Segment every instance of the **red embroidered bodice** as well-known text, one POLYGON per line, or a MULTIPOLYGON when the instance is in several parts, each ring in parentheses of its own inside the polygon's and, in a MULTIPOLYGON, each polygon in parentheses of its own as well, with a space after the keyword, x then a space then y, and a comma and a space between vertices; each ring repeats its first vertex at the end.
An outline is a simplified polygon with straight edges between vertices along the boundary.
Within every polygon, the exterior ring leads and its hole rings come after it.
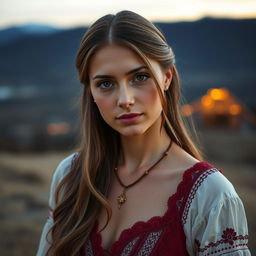
POLYGON ((109 251, 103 249, 101 245, 102 241, 101 235, 98 231, 98 222, 96 222, 88 240, 87 240, 83 249, 82 256, 97 256, 110 255, 115 256, 119 255, 124 256, 144 256, 146 255, 151 256, 162 255, 160 256, 179 255, 188 255, 186 248, 186 240, 183 228, 183 221, 186 216, 189 206, 197 189, 206 177, 211 173, 219 171, 207 162, 198 162, 192 167, 186 170, 183 175, 183 179, 178 186, 175 194, 171 195, 168 200, 168 208, 163 216, 155 216, 145 222, 139 221, 134 224, 131 228, 123 230, 118 240, 114 242, 109 251))

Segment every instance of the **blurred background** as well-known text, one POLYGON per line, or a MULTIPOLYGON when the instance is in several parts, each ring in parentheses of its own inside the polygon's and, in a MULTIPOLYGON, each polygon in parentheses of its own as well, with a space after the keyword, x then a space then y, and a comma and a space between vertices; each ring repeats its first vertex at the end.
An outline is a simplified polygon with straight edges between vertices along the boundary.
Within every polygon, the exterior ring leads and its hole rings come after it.
POLYGON ((248 219, 251 255, 256 255, 256 185, 256 46, 256 0, 231 0, 151 1, 132 1, 128 3, 112 0, 106 2, 94 1, 90 4, 79 0, 68 1, 32 0, 21 1, 17 0, 1 0, 0 9, 0 204, 0 256, 35 255, 43 225, 48 215, 47 203, 51 178, 58 163, 72 152, 78 141, 79 113, 79 97, 82 87, 79 83, 75 63, 75 57, 82 35, 93 21, 103 15, 127 9, 137 12, 154 22, 164 33, 176 56, 176 65, 181 77, 182 95, 182 113, 187 120, 193 118, 197 134, 195 138, 204 154, 205 160, 220 168, 233 184, 243 201, 248 219))

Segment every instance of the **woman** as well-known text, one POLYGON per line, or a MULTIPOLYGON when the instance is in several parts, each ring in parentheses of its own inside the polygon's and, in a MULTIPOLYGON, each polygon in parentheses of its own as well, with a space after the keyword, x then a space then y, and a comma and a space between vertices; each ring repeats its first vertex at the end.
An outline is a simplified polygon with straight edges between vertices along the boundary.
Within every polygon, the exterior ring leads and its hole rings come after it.
POLYGON ((203 160, 199 152, 186 131, 180 112, 180 87, 178 75, 174 62, 174 55, 165 38, 154 25, 142 17, 130 11, 123 11, 113 15, 106 15, 95 22, 87 31, 82 39, 76 62, 81 82, 84 86, 81 113, 81 144, 78 150, 60 163, 53 177, 49 202, 51 213, 44 228, 37 255, 181 255, 250 255, 247 245, 248 236, 246 219, 242 203, 231 184, 218 169, 203 160))

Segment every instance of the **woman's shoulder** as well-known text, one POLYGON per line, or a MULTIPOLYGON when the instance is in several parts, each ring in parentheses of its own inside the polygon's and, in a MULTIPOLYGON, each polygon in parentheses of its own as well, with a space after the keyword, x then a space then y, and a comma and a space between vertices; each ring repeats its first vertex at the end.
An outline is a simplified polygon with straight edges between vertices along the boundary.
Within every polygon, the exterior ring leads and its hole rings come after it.
POLYGON ((52 186, 51 184, 52 190, 53 190, 63 178, 69 172, 71 168, 71 166, 74 160, 78 154, 78 152, 74 152, 66 157, 60 161, 55 170, 53 174, 52 181, 52 186))
POLYGON ((49 204, 51 209, 54 209, 55 207, 55 200, 54 196, 56 188, 60 182, 71 169, 71 166, 73 162, 78 154, 78 152, 74 152, 66 157, 60 161, 55 170, 53 174, 51 185, 50 192, 49 204))
POLYGON ((183 176, 183 180, 186 186, 186 190, 192 189, 191 193, 195 193, 199 190, 204 189, 211 192, 215 195, 221 192, 225 194, 233 191, 233 187, 229 180, 224 176, 222 170, 217 166, 206 160, 199 160, 190 155, 186 151, 176 144, 174 144, 172 150, 173 155, 170 155, 168 165, 172 166, 175 165, 174 169, 178 169, 183 176))
POLYGON ((205 162, 200 162, 196 163, 194 167, 191 171, 189 175, 192 180, 193 178, 193 184, 190 191, 188 199, 192 201, 189 202, 190 207, 196 207, 197 211, 201 209, 203 211, 224 203, 229 200, 240 199, 233 185, 229 179, 224 175, 222 170, 214 165, 208 162, 204 161, 205 162))
POLYGON ((78 152, 74 152, 66 157, 60 161, 53 175, 53 179, 57 179, 58 180, 64 177, 68 172, 69 171, 74 160, 78 154, 78 152))
POLYGON ((236 196, 236 192, 233 185, 229 179, 225 176, 225 169, 224 171, 218 167, 208 162, 204 161, 205 162, 199 162, 198 165, 198 169, 201 170, 199 177, 198 175, 197 185, 200 190, 201 193, 209 194, 220 199, 219 197, 229 197, 236 196))

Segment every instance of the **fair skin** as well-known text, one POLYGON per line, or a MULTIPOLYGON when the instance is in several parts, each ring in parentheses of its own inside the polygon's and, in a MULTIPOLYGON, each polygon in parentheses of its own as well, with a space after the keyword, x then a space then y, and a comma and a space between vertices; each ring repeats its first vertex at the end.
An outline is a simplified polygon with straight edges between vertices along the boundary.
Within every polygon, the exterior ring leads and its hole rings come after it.
MULTIPOLYGON (((150 71, 136 53, 126 47, 118 45, 107 45, 96 52, 91 59, 90 64, 89 76, 90 80, 90 90, 97 106, 105 122, 114 129, 119 132, 122 146, 122 158, 119 163, 118 168, 118 172, 121 179, 127 185, 138 179, 146 169, 153 165, 162 155, 165 151, 170 143, 170 139, 164 128, 160 131, 162 106, 156 84, 150 71), (122 119, 118 119, 121 115, 134 113, 133 117, 122 119)), ((116 198, 122 190, 122 188, 114 176, 112 181, 110 190, 108 195, 108 199, 112 207, 113 215, 106 229, 101 232, 103 248, 109 249, 115 240, 116 242, 123 230, 131 227, 137 221, 146 221, 153 216, 162 216, 165 212, 167 207, 166 203, 168 199, 176 190, 178 183, 181 181, 184 170, 194 165, 198 160, 194 158, 183 150, 175 143, 173 143, 168 155, 143 179, 139 183, 127 190, 127 202, 118 210, 116 198), (152 193, 152 188, 156 191, 158 193, 152 193)), ((172 77, 172 67, 166 70, 161 67, 158 62, 148 59, 153 69, 162 91, 168 90, 172 77)), ((106 212, 102 210, 99 220, 100 229, 103 227, 106 221, 106 212)))

